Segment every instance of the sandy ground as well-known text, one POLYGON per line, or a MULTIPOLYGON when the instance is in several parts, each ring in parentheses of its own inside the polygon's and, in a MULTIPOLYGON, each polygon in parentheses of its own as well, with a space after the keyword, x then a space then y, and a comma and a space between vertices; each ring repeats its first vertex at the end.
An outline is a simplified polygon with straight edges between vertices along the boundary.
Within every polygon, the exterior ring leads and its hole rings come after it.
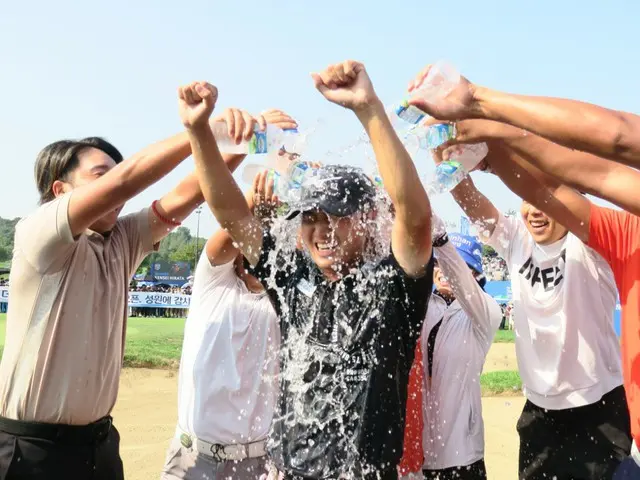
MULTIPOLYGON (((177 415, 177 372, 165 370, 133 369, 125 369, 121 381, 119 397, 114 413, 115 424, 121 433, 121 454, 124 462, 126 478, 130 480, 145 480, 158 479, 164 460, 165 452, 174 433, 177 415)), ((524 403, 523 397, 483 398, 483 414, 485 423, 486 459, 489 479, 510 480, 517 478, 517 459, 518 441, 515 425, 524 403)), ((494 344, 487 360, 485 371, 506 370, 516 370, 514 344, 494 344)))

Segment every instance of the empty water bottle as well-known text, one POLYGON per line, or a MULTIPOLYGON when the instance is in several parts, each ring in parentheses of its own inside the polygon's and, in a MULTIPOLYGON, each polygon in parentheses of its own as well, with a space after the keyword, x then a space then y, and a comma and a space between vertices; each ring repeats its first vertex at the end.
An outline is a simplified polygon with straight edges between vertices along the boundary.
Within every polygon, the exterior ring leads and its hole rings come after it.
POLYGON ((313 177, 316 169, 304 162, 298 161, 288 162, 288 165, 284 172, 272 167, 255 164, 250 164, 245 167, 242 176, 243 182, 251 184, 254 180, 256 175, 263 171, 267 170, 268 182, 273 178, 274 186, 274 192, 282 202, 291 202, 295 201, 299 198, 300 190, 304 182, 313 177))
MULTIPOLYGON (((427 76, 423 81, 411 94, 413 98, 419 98, 430 101, 434 101, 447 95, 453 90, 460 81, 460 75, 454 67, 445 61, 437 61, 431 68, 427 76)), ((409 105, 408 100, 405 100, 395 107, 394 112, 398 118, 412 125, 416 125, 427 116, 426 114, 415 106, 409 105)))
POLYGON ((211 127, 219 149, 222 153, 237 154, 265 154, 270 152, 279 150, 282 146, 288 134, 297 134, 297 129, 283 130, 269 123, 263 132, 256 126, 253 136, 248 141, 244 139, 238 144, 228 134, 228 128, 226 122, 214 122, 211 127))
POLYGON ((461 145, 453 146, 449 152, 449 159, 437 165, 433 177, 426 182, 427 191, 429 195, 436 195, 450 191, 458 185, 478 164, 488 154, 488 147, 485 142, 479 144, 461 145))

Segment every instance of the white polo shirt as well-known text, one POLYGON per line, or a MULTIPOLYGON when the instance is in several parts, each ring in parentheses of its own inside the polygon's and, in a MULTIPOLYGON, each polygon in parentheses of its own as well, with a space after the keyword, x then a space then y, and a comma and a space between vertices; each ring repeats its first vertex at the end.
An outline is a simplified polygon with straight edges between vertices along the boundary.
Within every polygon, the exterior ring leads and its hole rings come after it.
POLYGON ((622 384, 621 357, 619 342, 614 330, 613 319, 617 296, 616 286, 611 268, 602 257, 571 234, 551 245, 543 246, 536 243, 521 219, 501 216, 492 237, 487 241, 507 263, 511 277, 514 308, 517 359, 526 397, 538 407, 554 410, 566 409, 596 403, 605 394, 622 384))
POLYGON ((219 266, 212 266, 207 258, 205 249, 197 265, 189 314, 186 322, 179 376, 178 407, 178 430, 211 443, 230 444, 243 444, 265 439, 271 424, 277 392, 278 355, 280 344, 280 333, 275 312, 266 293, 252 294, 235 272, 234 262, 219 266))
POLYGON ((423 387, 423 410, 424 428, 423 432, 424 468, 431 470, 470 465, 484 457, 484 435, 480 383, 480 377, 486 357, 502 318, 501 309, 495 300, 479 286, 471 271, 450 242, 434 250, 438 263, 454 292, 456 300, 448 306, 444 299, 432 294, 421 337, 424 369, 425 373, 423 387), (442 322, 435 338, 433 353, 432 378, 428 379, 428 345, 429 335, 440 319, 442 322))

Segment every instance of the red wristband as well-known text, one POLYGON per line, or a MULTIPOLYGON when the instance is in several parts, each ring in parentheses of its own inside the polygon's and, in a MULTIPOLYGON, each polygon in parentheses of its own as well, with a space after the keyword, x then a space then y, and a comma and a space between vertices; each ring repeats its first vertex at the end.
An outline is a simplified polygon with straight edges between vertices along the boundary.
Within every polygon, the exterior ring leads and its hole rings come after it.
POLYGON ((164 223, 165 223, 172 226, 180 226, 182 222, 176 222, 167 218, 160 214, 157 208, 157 204, 158 200, 154 200, 151 206, 152 210, 158 219, 164 223))

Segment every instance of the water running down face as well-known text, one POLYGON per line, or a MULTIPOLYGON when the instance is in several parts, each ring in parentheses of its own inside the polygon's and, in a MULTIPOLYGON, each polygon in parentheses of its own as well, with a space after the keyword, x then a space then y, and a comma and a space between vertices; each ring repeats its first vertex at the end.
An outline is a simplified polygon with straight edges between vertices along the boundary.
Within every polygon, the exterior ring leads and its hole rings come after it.
POLYGON ((288 219, 301 214, 300 240, 316 265, 331 279, 345 273, 363 258, 371 235, 368 226, 368 220, 375 218, 374 201, 375 187, 369 178, 358 169, 346 166, 332 165, 318 168, 308 180, 304 180, 300 190, 300 198, 292 204, 288 219))
POLYGON ((327 214, 321 210, 317 209, 302 214, 300 234, 303 243, 315 264, 323 271, 332 271, 336 273, 343 273, 360 260, 363 256, 368 236, 362 215, 358 213, 344 217, 339 217, 327 214))

